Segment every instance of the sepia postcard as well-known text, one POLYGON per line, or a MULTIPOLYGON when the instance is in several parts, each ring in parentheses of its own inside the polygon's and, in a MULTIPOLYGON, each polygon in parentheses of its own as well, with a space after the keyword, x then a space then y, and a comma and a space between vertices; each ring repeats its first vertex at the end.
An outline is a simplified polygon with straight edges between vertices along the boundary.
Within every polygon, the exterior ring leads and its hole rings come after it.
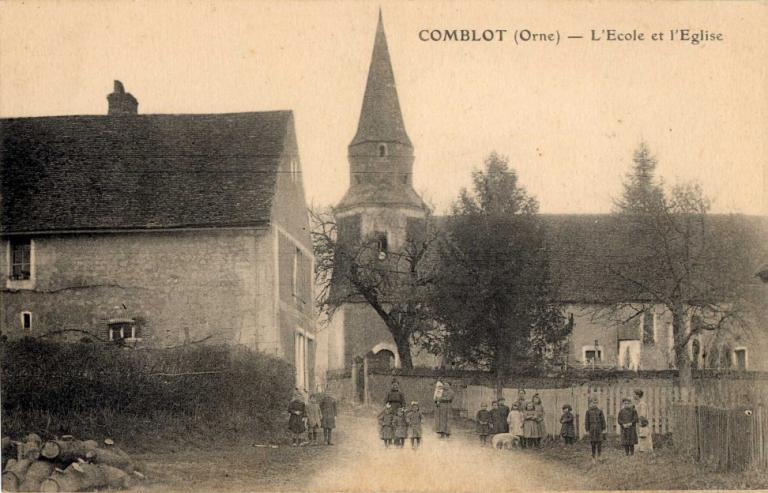
POLYGON ((2 491, 310 492, 426 492, 768 489, 768 77, 768 1, 545 1, 7 0, 0 4, 0 382, 2 491))

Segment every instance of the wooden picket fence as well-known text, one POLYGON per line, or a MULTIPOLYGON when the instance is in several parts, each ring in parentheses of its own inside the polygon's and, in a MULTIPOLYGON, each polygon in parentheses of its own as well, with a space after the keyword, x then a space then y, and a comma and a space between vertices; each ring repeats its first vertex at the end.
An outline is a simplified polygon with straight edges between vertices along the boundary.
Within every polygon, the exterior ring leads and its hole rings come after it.
POLYGON ((722 472, 740 472, 750 468, 768 471, 768 413, 763 405, 753 408, 743 406, 730 409, 726 409, 703 405, 677 404, 672 408, 676 430, 674 442, 678 451, 722 472))
MULTIPOLYGON (((719 406, 724 408, 740 406, 754 407, 761 403, 768 404, 768 379, 757 379, 739 378, 695 379, 692 391, 682 392, 674 380, 650 378, 608 382, 592 382, 561 388, 525 388, 528 399, 536 392, 541 398, 545 413, 545 426, 549 434, 558 435, 560 427, 559 419, 564 404, 571 404, 576 420, 577 429, 583 437, 586 433, 583 424, 583 417, 587 409, 589 397, 597 397, 598 405, 604 412, 608 426, 608 432, 618 434, 620 430, 617 420, 622 398, 631 398, 635 389, 642 389, 648 410, 649 425, 654 434, 676 434, 678 424, 674 418, 673 407, 678 404, 719 406)), ((467 385, 458 403, 468 418, 474 417, 482 403, 489 403, 495 399, 495 390, 489 386, 467 385)), ((503 388, 503 395, 508 404, 517 401, 518 387, 503 388)))

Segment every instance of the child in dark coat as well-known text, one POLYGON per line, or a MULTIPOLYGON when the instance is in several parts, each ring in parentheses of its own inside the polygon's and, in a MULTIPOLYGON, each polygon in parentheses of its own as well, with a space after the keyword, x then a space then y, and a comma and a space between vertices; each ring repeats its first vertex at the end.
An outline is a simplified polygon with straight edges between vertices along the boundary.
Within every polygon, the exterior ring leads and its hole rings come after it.
POLYGON ((486 403, 482 403, 481 408, 476 415, 476 432, 478 433, 482 445, 487 444, 487 439, 488 435, 493 434, 493 417, 490 411, 488 411, 486 403))
POLYGON ((420 445, 422 430, 422 423, 423 417, 417 401, 412 402, 409 410, 406 414, 406 419, 408 426, 408 431, 411 441, 411 445, 413 449, 417 449, 420 445))
POLYGON ((306 406, 304 402, 303 396, 297 388, 294 392, 293 397, 288 406, 289 418, 288 428, 293 435, 292 444, 293 446, 297 446, 301 445, 302 435, 305 431, 305 426, 306 406))
POLYGON ((405 439, 407 438, 408 430, 408 425, 405 410, 405 408, 401 407, 396 410, 394 418, 394 440, 396 448, 403 448, 405 439))
POLYGON ((597 407, 597 398, 589 398, 589 407, 585 414, 585 428, 589 435, 591 444, 592 456, 593 461, 601 455, 602 443, 604 439, 603 435, 606 429, 606 423, 603 411, 597 407))
POLYGON ((563 412, 560 419, 561 427, 560 435, 564 438, 565 443, 569 445, 573 444, 576 436, 574 422, 574 417, 572 412, 572 408, 569 404, 565 404, 562 408, 563 412))
POLYGON ((636 428, 639 418, 638 414, 630 399, 626 398, 622 400, 622 408, 618 415, 618 423, 621 428, 621 442, 625 450, 626 456, 634 455, 634 448, 638 441, 637 429, 636 428))
POLYGON ((394 411, 392 406, 388 401, 384 408, 378 416, 379 432, 380 439, 383 440, 385 447, 389 448, 392 443, 394 436, 394 411))

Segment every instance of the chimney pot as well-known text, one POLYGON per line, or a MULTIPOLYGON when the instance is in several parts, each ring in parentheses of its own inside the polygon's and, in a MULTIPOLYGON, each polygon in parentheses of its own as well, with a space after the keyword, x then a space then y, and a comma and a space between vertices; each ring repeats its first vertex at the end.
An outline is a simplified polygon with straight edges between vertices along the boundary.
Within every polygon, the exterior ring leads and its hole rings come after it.
POLYGON ((114 80, 114 91, 107 96, 108 104, 108 115, 133 115, 137 114, 138 106, 138 102, 134 96, 129 93, 126 93, 123 84, 118 80, 114 80))

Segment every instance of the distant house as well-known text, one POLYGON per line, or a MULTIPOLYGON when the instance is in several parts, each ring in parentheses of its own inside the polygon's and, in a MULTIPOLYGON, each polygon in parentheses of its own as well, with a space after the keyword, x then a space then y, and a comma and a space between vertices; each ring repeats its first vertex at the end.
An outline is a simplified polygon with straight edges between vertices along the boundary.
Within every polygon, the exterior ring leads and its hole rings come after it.
POLYGON ((86 338, 170 347, 203 339, 243 345, 283 357, 297 366, 297 385, 309 388, 314 378, 313 256, 293 116, 290 111, 256 112, 230 114, 138 115, 138 102, 116 81, 114 92, 108 96, 109 108, 106 116, 68 116, 0 119, 0 195, 3 201, 0 228, 4 261, 0 263, 0 329, 7 338, 54 333, 66 338, 86 338))
MULTIPOLYGON (((628 241, 630 224, 622 216, 604 215, 542 215, 548 236, 552 272, 565 313, 573 315, 574 325, 570 339, 568 361, 569 365, 620 368, 635 370, 663 370, 675 368, 673 351, 672 316, 665 306, 645 298, 629 280, 609 271, 609 266, 636 261, 647 254, 628 241)), ((761 284, 754 274, 754 268, 768 243, 768 218, 739 215, 712 215, 707 222, 715 235, 731 244, 741 242, 755 246, 755 258, 748 259, 748 265, 739 266, 721 259, 701 267, 711 276, 724 275, 724 269, 730 269, 729 275, 741 282, 740 290, 753 309, 745 310, 747 331, 705 331, 691 338, 688 345, 694 368, 757 370, 768 370, 768 364, 757 356, 768 350, 768 286, 761 284)), ((686 321, 688 330, 703 322, 697 315, 686 321)))

